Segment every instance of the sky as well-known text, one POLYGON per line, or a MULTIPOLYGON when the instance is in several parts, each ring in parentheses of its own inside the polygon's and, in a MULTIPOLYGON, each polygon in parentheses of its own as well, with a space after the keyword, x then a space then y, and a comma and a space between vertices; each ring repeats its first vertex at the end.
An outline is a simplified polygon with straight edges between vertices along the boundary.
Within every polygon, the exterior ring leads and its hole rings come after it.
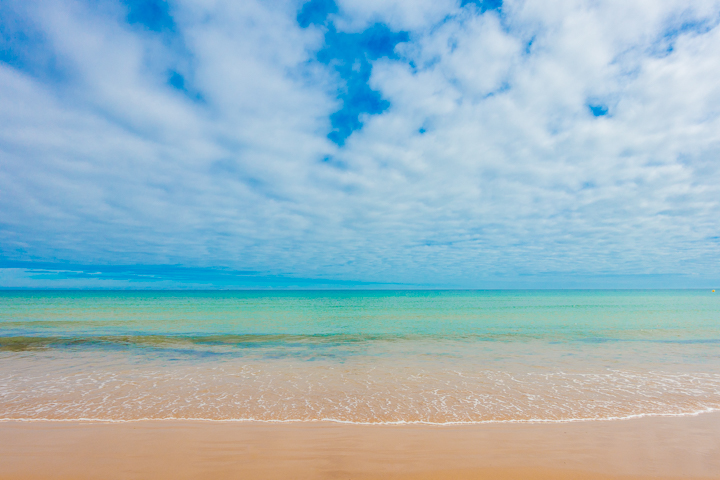
POLYGON ((720 284, 720 1, 710 0, 381 0, 37 0, 0 1, 0 288, 710 288, 720 284))

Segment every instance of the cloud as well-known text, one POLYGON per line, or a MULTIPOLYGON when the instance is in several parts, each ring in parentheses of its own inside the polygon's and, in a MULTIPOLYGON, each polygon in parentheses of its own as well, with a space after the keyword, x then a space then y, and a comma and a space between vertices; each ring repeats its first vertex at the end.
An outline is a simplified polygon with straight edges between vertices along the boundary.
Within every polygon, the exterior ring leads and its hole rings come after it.
POLYGON ((397 288, 397 285, 337 280, 323 280, 262 274, 258 272, 246 271, 237 271, 225 268, 197 268, 174 265, 107 265, 103 266, 46 262, 11 262, 0 262, 0 290, 9 284, 11 288, 76 289, 81 288, 116 289, 265 289, 346 289, 369 288, 379 289, 397 288))
POLYGON ((5 2, 0 13, 0 255, 8 261, 96 266, 161 265, 257 272, 261 276, 462 287, 591 285, 595 279, 614 279, 600 284, 645 285, 688 286, 717 281, 720 129, 720 3, 667 1, 437 2, 243 2, 188 0, 178 2, 47 0, 37 3, 5 2))

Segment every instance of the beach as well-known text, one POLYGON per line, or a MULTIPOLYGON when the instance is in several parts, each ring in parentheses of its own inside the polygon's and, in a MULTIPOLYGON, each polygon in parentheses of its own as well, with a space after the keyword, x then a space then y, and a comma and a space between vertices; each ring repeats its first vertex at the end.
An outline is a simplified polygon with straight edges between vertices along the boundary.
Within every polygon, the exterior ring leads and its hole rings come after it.
POLYGON ((0 478, 214 478, 270 479, 427 478, 720 478, 720 357, 719 298, 703 291, 323 292, 5 292, 0 297, 0 478))
POLYGON ((112 423, 80 422, 0 422, 0 479, 122 479, 131 478, 176 479, 351 479, 623 479, 720 478, 720 412, 694 416, 672 417, 650 417, 622 420, 557 423, 496 423, 472 425, 350 425, 326 422, 292 423, 182 421, 147 421, 112 423))

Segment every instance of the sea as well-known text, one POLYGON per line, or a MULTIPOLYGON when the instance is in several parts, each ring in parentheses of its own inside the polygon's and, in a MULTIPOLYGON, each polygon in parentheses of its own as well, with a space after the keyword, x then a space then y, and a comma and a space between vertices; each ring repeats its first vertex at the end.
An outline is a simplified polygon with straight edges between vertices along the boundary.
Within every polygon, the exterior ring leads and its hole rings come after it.
POLYGON ((720 409, 720 295, 707 290, 507 290, 491 291, 0 291, 0 421, 96 421, 179 420, 292 422, 322 421, 367 424, 470 424, 492 422, 556 422, 621 419, 642 416, 691 415, 720 409))

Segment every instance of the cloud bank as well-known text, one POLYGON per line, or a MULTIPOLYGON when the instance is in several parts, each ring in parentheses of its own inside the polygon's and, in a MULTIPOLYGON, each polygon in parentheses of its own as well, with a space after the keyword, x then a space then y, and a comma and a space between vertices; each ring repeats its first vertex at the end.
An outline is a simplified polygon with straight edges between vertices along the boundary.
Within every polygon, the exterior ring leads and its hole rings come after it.
POLYGON ((251 272, 262 277, 255 286, 273 286, 273 279, 317 279, 321 285, 410 285, 477 288, 524 286, 704 286, 720 280, 720 246, 720 2, 716 1, 375 1, 364 0, 258 1, 188 0, 170 1, 10 0, 0 5, 0 252, 1 286, 54 285, 42 271, 84 271, 71 286, 83 286, 88 272, 101 267, 115 281, 113 265, 135 265, 132 275, 154 265, 171 265, 167 286, 186 284, 192 271, 208 285, 226 285, 197 272, 251 272))

